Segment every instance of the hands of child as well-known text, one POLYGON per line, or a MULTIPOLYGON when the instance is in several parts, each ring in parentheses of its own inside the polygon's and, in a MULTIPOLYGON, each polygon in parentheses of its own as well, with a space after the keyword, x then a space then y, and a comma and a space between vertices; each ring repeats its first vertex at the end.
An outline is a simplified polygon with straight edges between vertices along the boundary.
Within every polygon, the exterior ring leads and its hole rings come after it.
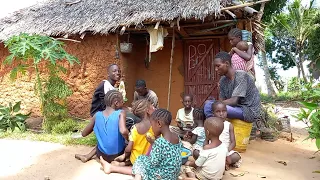
POLYGON ((155 138, 151 133, 147 133, 146 136, 147 141, 152 145, 154 143, 155 139, 155 138))
POLYGON ((182 130, 183 130, 183 124, 181 122, 177 122, 177 126, 182 130))
POLYGON ((192 161, 187 161, 185 164, 185 166, 190 166, 191 162, 192 161))
POLYGON ((186 128, 191 129, 193 129, 193 125, 189 124, 188 125, 187 123, 186 128))
POLYGON ((125 159, 125 154, 123 154, 119 156, 114 159, 114 161, 123 162, 125 159))

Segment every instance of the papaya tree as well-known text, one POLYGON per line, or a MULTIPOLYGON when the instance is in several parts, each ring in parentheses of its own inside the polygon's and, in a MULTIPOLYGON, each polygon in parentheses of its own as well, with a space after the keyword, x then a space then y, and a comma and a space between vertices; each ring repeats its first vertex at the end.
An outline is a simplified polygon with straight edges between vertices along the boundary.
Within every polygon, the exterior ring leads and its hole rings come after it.
MULTIPOLYGON (((6 65, 13 65, 13 68, 10 73, 10 78, 15 79, 18 73, 26 74, 24 73, 31 68, 35 73, 35 90, 40 102, 41 111, 45 120, 49 115, 48 110, 51 106, 55 98, 65 98, 71 94, 71 91, 63 80, 59 76, 59 72, 65 73, 66 69, 58 62, 67 62, 71 64, 79 63, 79 60, 74 56, 67 53, 64 48, 64 43, 51 37, 39 35, 33 35, 22 33, 22 34, 10 37, 5 43, 5 47, 7 47, 10 54, 3 63, 6 65), (41 64, 41 70, 44 70, 50 73, 40 73, 40 66, 41 64)), ((53 108, 51 114, 55 111, 53 108)))

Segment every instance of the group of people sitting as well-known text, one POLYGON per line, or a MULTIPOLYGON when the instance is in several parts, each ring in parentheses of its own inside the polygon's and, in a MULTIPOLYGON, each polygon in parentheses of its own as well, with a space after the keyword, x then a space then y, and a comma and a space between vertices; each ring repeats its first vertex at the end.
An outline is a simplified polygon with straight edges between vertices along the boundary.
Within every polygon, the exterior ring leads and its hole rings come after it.
MULTIPOLYGON (((149 180, 154 179, 206 179, 215 180, 222 179, 225 170, 230 166, 239 167, 241 163, 241 157, 239 153, 233 150, 236 145, 234 129, 228 118, 253 122, 260 116, 260 96, 253 79, 253 68, 248 68, 244 71, 234 69, 233 59, 234 53, 244 59, 252 59, 247 54, 240 46, 233 48, 232 53, 220 52, 214 58, 215 69, 221 77, 220 82, 220 97, 219 101, 210 98, 206 101, 203 109, 193 108, 193 96, 186 94, 183 98, 183 108, 178 110, 176 118, 177 127, 171 126, 172 116, 168 110, 159 108, 158 98, 155 93, 147 88, 144 80, 137 80, 132 108, 125 107, 122 94, 115 89, 116 82, 120 80, 120 68, 114 64, 108 67, 108 78, 99 85, 94 94, 91 111, 92 120, 82 132, 83 138, 94 131, 97 139, 97 146, 87 155, 76 155, 76 159, 86 162, 96 155, 99 159, 105 173, 119 173, 133 176, 137 179, 149 180), (188 161, 182 167, 182 146, 191 150, 194 161, 188 161), (135 119, 132 126, 128 126, 128 116, 135 119), (180 176, 182 171, 188 176, 180 176)), ((242 40, 241 30, 236 29, 229 32, 230 43, 236 46, 242 40)))

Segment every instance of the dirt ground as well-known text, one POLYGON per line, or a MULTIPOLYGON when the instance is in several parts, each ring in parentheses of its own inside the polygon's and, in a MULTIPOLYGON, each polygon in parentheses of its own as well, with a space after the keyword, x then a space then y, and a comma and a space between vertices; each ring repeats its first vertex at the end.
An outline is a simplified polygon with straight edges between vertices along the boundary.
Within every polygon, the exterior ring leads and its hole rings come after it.
MULTIPOLYGON (((35 142, 23 140, 18 140, 0 139, 0 180, 42 180, 48 177, 52 180, 83 180, 92 179, 96 180, 114 178, 121 180, 133 179, 129 176, 125 176, 117 174, 105 175, 100 169, 100 164, 94 160, 92 160, 85 164, 73 158, 75 153, 88 153, 93 148, 82 146, 66 146, 58 144, 42 142, 35 142)), ((320 169, 320 155, 314 155, 316 148, 314 142, 309 140, 303 141, 307 134, 305 130, 301 128, 301 124, 296 124, 293 121, 292 126, 294 130, 294 142, 290 142, 283 138, 273 142, 268 142, 260 140, 255 140, 250 142, 247 152, 242 154, 243 163, 240 169, 227 171, 223 180, 260 180, 264 175, 267 179, 274 180, 305 180, 320 179, 320 174, 312 172, 320 169), (243 177, 234 177, 229 173, 238 174, 245 173, 243 177), (285 161, 288 165, 286 166, 275 161, 285 161)))

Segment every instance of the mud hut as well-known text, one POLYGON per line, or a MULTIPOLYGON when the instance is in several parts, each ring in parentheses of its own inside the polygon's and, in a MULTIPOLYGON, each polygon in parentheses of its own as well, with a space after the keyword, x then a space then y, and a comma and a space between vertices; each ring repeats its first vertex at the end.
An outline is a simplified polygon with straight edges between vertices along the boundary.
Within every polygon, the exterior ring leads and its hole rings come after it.
MULTIPOLYGON (((266 3, 269 0, 255 1, 249 1, 244 3, 228 0, 201 0, 197 1, 183 0, 78 0, 46 0, 38 4, 18 11, 5 18, 0 19, 0 38, 2 42, 11 36, 24 32, 51 36, 64 41, 68 52, 79 58, 81 65, 71 66, 65 78, 75 93, 67 100, 71 115, 85 118, 89 116, 89 112, 92 95, 95 88, 100 81, 106 78, 106 68, 111 63, 119 64, 125 77, 128 100, 132 102, 135 80, 140 79, 145 79, 148 87, 156 92, 159 98, 160 107, 167 108, 174 113, 181 107, 181 94, 185 92, 194 94, 197 106, 202 106, 204 101, 210 96, 217 97, 218 93, 217 83, 219 78, 214 71, 212 61, 215 54, 221 50, 229 51, 230 47, 227 37, 228 31, 235 26, 253 32, 256 49, 259 50, 263 45, 263 38, 259 31, 262 27, 260 21, 263 4, 260 13, 249 6, 266 3), (158 38, 160 29, 163 35, 158 42, 164 42, 157 46, 151 34, 156 33, 158 38)), ((22 100, 22 106, 27 111, 32 111, 34 115, 39 115, 39 104, 34 94, 31 80, 33 75, 31 71, 29 76, 20 78, 12 83, 5 74, 10 68, 1 68, 3 78, 0 84, 0 103, 22 100)), ((2 62, 8 54, 7 49, 0 42, 0 59, 2 62)))

